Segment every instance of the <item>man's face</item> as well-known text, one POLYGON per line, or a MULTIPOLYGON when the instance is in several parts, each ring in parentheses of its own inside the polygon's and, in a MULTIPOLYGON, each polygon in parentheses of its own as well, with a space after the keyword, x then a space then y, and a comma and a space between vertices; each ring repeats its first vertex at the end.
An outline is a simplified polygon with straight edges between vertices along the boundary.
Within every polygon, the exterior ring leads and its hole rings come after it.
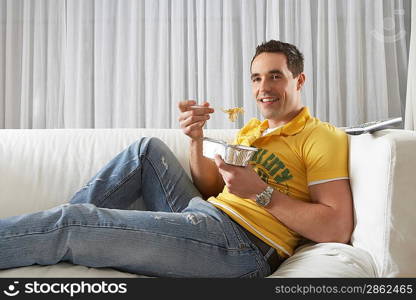
POLYGON ((300 111, 302 107, 300 93, 301 88, 305 80, 303 72, 294 78, 292 72, 288 69, 286 56, 281 53, 276 53, 264 52, 257 56, 252 63, 251 71, 252 89, 253 95, 257 102, 257 105, 263 117, 269 120, 269 125, 271 128, 285 124, 295 117, 300 111))

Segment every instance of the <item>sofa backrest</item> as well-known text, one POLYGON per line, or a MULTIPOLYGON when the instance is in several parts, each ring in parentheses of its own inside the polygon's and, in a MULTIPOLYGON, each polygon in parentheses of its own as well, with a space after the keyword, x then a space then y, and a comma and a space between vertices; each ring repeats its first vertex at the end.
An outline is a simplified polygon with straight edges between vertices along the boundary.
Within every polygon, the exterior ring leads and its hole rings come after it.
MULTIPOLYGON (((107 162, 126 147, 142 136, 154 136, 158 137, 167 143, 175 154, 189 175, 188 151, 189 139, 178 129, 40 129, 24 130, 2 129, 0 135, 0 218, 50 208, 67 202, 76 191, 82 186, 107 162)), ((220 130, 211 129, 206 131, 206 135, 212 137, 230 141, 234 137, 236 129, 220 130)))

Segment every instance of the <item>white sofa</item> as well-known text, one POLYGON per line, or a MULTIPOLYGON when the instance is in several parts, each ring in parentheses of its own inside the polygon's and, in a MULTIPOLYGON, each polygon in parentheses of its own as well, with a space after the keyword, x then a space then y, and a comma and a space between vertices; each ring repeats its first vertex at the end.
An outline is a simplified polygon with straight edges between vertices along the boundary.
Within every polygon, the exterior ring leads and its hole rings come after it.
MULTIPOLYGON (((333 243, 307 244, 299 247, 294 255, 285 261, 271 277, 416 277, 416 220, 414 216, 416 212, 416 134, 410 131, 400 130, 383 130, 376 133, 350 137, 350 172, 355 212, 355 226, 351 245, 333 243)), ((50 208, 67 202, 73 193, 80 187, 108 161, 125 147, 142 136, 157 136, 169 145, 189 174, 188 158, 188 139, 179 129, 53 129, 49 130, 0 130, 0 218, 50 208)), ((31 266, 0 271, 0 277, 141 277, 141 274, 130 274, 111 269, 97 269, 73 265, 68 262, 50 266, 31 266)), ((206 130, 206 136, 227 140, 231 140, 237 130, 206 130)))

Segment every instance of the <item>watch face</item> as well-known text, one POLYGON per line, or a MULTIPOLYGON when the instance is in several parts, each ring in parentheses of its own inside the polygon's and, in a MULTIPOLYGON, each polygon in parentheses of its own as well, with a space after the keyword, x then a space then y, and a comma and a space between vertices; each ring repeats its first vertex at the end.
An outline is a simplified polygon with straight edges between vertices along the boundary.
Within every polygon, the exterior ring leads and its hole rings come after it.
POLYGON ((269 204, 270 200, 270 198, 268 197, 264 197, 262 202, 264 207, 265 206, 268 204, 269 204))
POLYGON ((261 206, 266 206, 270 203, 272 194, 274 190, 269 185, 263 192, 257 195, 256 199, 256 203, 260 205, 261 206))
POLYGON ((263 193, 259 195, 258 196, 256 200, 257 203, 262 206, 265 206, 266 200, 268 199, 266 199, 264 194, 263 193))

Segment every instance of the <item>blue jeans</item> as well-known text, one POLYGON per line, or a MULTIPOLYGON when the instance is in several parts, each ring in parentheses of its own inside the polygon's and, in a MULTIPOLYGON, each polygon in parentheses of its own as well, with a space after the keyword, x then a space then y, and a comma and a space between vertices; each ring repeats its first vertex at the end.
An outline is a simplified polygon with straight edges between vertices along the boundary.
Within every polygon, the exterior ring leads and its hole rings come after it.
POLYGON ((261 252, 250 241, 244 231, 224 213, 203 199, 175 157, 164 143, 155 138, 143 138, 131 145, 112 160, 93 178, 73 196, 69 203, 45 211, 0 219, 0 269, 38 264, 49 265, 64 261, 91 267, 109 267, 128 272, 160 277, 264 277, 270 275, 270 268, 261 252))

